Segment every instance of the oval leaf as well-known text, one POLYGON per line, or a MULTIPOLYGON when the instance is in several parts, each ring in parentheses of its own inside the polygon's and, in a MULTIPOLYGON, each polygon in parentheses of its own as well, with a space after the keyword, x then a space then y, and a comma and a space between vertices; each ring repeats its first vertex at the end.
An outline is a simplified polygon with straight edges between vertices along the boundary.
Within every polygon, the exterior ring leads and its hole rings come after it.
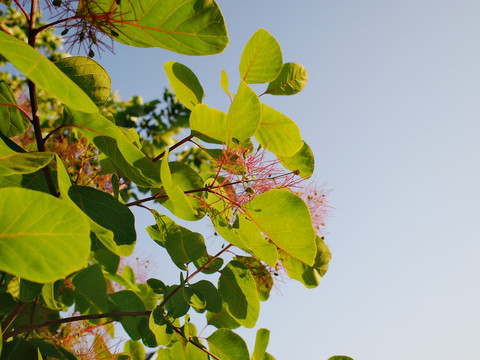
POLYGON ((308 207, 302 199, 288 190, 280 189, 275 189, 259 195, 243 206, 246 213, 269 239, 282 250, 291 256, 311 266, 314 264, 316 253, 315 237, 316 237, 308 207))
POLYGON ((248 84, 243 81, 241 81, 236 95, 229 109, 227 117, 227 123, 225 143, 230 146, 230 140, 233 138, 241 142, 248 139, 254 135, 260 125, 261 119, 261 105, 258 97, 248 84))
POLYGON ((260 305, 259 299, 257 293, 255 281, 250 271, 244 265, 237 261, 233 260, 224 268, 220 271, 221 275, 218 284, 218 289, 225 303, 230 314, 242 325, 248 328, 254 327, 259 315, 260 305))
MULTIPOLYGON (((127 45, 142 47, 158 47, 182 54, 189 55, 210 55, 222 52, 228 44, 227 31, 221 11, 214 0, 188 0, 184 1, 172 0, 159 1, 155 0, 129 1, 113 2, 109 0, 98 0, 94 2, 79 2, 84 6, 88 6, 88 9, 80 7, 78 11, 108 18, 103 24, 103 31, 117 41, 127 45)), ((96 25, 102 26, 98 19, 96 25)))
POLYGON ((50 61, 39 52, 24 42, 14 37, 7 34, 3 31, 0 31, 0 53, 28 78, 39 87, 71 108, 89 113, 98 112, 98 109, 94 102, 75 83, 50 61))
POLYGON ((283 64, 281 72, 275 80, 269 84, 265 93, 273 95, 293 95, 303 90, 307 83, 308 78, 308 74, 305 68, 301 64, 293 63, 287 63, 283 64))
POLYGON ((305 178, 305 179, 310 178, 313 173, 314 169, 314 156, 312 151, 308 145, 304 141, 302 148, 294 155, 289 157, 279 156, 278 157, 279 160, 284 167, 292 171, 296 171, 300 177, 305 178))
POLYGON ((105 69, 99 64, 91 58, 80 56, 74 57, 67 57, 55 63, 56 66, 81 88, 94 102, 99 109, 103 108, 111 93, 111 80, 105 69))
POLYGON ((173 61, 169 61, 164 66, 165 71, 169 79, 172 88, 178 100, 189 109, 193 110, 196 105, 200 104, 204 95, 203 89, 196 75, 185 65, 173 61))
POLYGON ((280 259, 290 278, 300 281, 308 288, 313 288, 318 286, 322 278, 328 270, 328 266, 331 259, 331 252, 321 237, 317 236, 316 241, 317 252, 313 266, 309 266, 293 258, 280 250, 280 259))
POLYGON ((278 156, 293 156, 302 148, 303 144, 298 126, 289 118, 283 114, 265 104, 262 104, 262 119, 259 127, 255 135, 255 137, 260 144, 265 148, 278 156))
POLYGON ((54 153, 44 152, 31 152, 27 153, 16 153, 8 155, 0 155, 0 176, 3 176, 17 174, 29 174, 34 172, 44 167, 50 163, 54 156, 54 153))
POLYGON ((274 37, 264 29, 259 29, 250 39, 247 43, 244 49, 241 57, 239 69, 241 78, 247 83, 254 84, 270 82, 276 79, 282 68, 283 60, 280 46, 274 37))
POLYGON ((8 137, 10 137, 22 134, 27 130, 30 125, 28 118, 22 114, 18 107, 16 100, 9 86, 2 80, 0 80, 0 120, 0 133, 8 137))
POLYGON ((207 339, 209 345, 209 349, 213 354, 217 356, 223 360, 249 360, 249 354, 247 346, 244 340, 240 336, 233 332, 229 330, 225 329, 220 329, 211 334, 207 339))
POLYGON ((205 142, 221 144, 225 140, 227 125, 227 114, 214 108, 210 108, 204 104, 200 104, 194 108, 190 116, 189 123, 190 121, 190 127, 194 135, 205 142))
POLYGON ((6 225, 0 230, 0 248, 3 249, 0 256, 0 269, 9 273, 31 281, 43 283, 50 282, 63 278, 86 265, 90 250, 90 228, 86 216, 75 206, 45 193, 19 188, 0 189, 0 212, 2 216, 2 223, 6 225))

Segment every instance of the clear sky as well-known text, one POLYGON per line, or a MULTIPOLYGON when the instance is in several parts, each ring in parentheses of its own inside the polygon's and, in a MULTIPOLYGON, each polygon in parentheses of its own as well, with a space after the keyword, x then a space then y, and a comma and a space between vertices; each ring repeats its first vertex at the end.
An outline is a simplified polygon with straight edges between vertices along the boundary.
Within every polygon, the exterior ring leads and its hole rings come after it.
MULTIPOLYGON (((234 84, 238 84, 238 65, 243 46, 257 28, 264 27, 280 42, 285 60, 302 63, 309 71, 309 82, 304 92, 292 97, 261 99, 294 119, 316 155, 315 179, 331 189, 330 204, 335 208, 328 220, 327 242, 334 256, 329 271, 318 289, 308 290, 292 280, 281 284, 268 303, 263 303, 258 326, 272 329, 269 351, 279 360, 298 359, 325 359, 335 354, 344 354, 360 360, 480 359, 480 141, 480 2, 476 0, 405 0, 401 1, 359 0, 244 0, 218 2, 225 16, 231 43, 223 54, 209 57, 187 57, 156 49, 134 49, 116 45, 116 57, 104 53, 99 61, 111 75, 114 89, 124 98, 139 93, 147 100, 158 98, 168 83, 162 65, 171 59, 186 64, 198 75, 206 93, 205 103, 223 109, 228 109, 228 100, 219 87, 220 71, 225 69, 234 84)), ((139 228, 139 243, 146 244, 150 241, 142 229, 154 221, 143 211, 136 211, 139 228)), ((255 330, 241 332, 253 347, 255 330)))

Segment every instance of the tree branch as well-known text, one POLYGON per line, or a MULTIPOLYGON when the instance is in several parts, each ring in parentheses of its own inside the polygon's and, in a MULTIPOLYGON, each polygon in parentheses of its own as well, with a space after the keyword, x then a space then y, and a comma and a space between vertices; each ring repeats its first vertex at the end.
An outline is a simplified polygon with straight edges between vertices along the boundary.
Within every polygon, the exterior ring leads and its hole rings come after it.
POLYGON ((35 330, 41 328, 59 324, 72 322, 86 320, 107 318, 126 317, 150 316, 151 311, 140 311, 136 312, 120 312, 100 314, 93 314, 87 315, 75 316, 53 320, 40 323, 18 329, 4 334, 4 340, 17 335, 23 333, 35 330))
MULTIPOLYGON (((187 142, 191 140, 194 136, 193 134, 190 135, 180 141, 169 148, 169 152, 170 152, 174 150, 178 147, 187 142)), ((158 161, 160 159, 164 156, 165 152, 165 151, 163 152, 152 160, 154 162, 158 161)))
POLYGON ((23 302, 19 302, 21 303, 17 303, 16 307, 13 310, 9 315, 5 321, 1 324, 2 332, 2 334, 6 334, 5 333, 8 328, 13 322, 25 306, 27 304, 23 302))

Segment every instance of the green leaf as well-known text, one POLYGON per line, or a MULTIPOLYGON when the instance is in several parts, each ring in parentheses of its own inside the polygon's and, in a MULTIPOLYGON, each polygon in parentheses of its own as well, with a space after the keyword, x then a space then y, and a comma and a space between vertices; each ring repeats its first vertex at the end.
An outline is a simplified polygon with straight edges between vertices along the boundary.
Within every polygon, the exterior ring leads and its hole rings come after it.
POLYGON ((79 8, 78 13, 100 14, 98 16, 108 16, 108 20, 103 27, 103 31, 108 34, 112 32, 112 38, 123 44, 140 47, 158 47, 182 54, 189 55, 210 55, 222 52, 228 43, 227 32, 222 14, 214 0, 188 0, 184 1, 172 0, 165 0, 160 2, 156 0, 142 0, 141 2, 119 1, 115 4, 108 0, 100 0, 86 3, 89 9, 79 8))
POLYGON ((207 338, 208 343, 210 352, 219 357, 223 360, 249 360, 249 354, 247 346, 244 340, 240 336, 233 332, 229 330, 225 329, 219 329, 207 338))
POLYGON ((276 79, 282 68, 282 54, 280 46, 274 37, 264 29, 258 29, 247 43, 242 53, 239 69, 241 78, 247 83, 254 84, 270 82, 276 79))
POLYGON ((203 89, 196 75, 185 65, 173 61, 169 61, 164 66, 165 71, 169 79, 172 88, 178 100, 186 107, 192 111, 195 107, 195 106, 201 103, 204 95, 203 89))
POLYGON ((251 360, 264 360, 265 356, 266 349, 268 345, 269 340, 270 332, 268 329, 264 329, 262 328, 257 331, 255 344, 254 351, 252 355, 251 360))
POLYGON ((264 301, 268 300, 271 290, 274 284, 273 279, 269 270, 258 259, 251 257, 236 256, 234 259, 240 262, 248 269, 249 269, 254 279, 255 279, 257 291, 260 301, 264 301))
POLYGON ((107 72, 102 66, 92 59, 88 57, 78 56, 73 57, 67 57, 55 63, 55 65, 82 89, 91 99, 99 109, 102 109, 110 96, 111 92, 111 80, 107 72))
POLYGON ((18 301, 23 302, 30 302, 34 300, 40 293, 42 289, 42 284, 32 282, 22 279, 18 277, 13 277, 8 283, 7 287, 7 291, 18 301))
POLYGON ((322 237, 316 236, 316 243, 317 250, 316 254, 314 266, 308 266, 283 252, 280 252, 280 259, 290 278, 300 281, 308 288, 313 288, 318 286, 322 278, 328 270, 328 265, 331 258, 331 254, 322 237))
POLYGON ((229 148, 231 138, 233 138, 241 142, 248 139, 254 135, 260 125, 261 119, 261 107, 259 98, 249 85, 243 81, 241 81, 236 95, 229 109, 227 117, 227 125, 225 142, 229 148))
POLYGON ((6 5, 7 6, 11 6, 11 4, 12 0, 0 0, 0 3, 2 3, 6 5))
POLYGON ((235 223, 231 226, 228 222, 221 214, 217 214, 212 217, 212 221, 216 229, 221 236, 230 243, 235 246, 254 255, 264 261, 271 266, 275 266, 278 257, 276 247, 272 244, 268 243, 264 237, 256 224, 249 219, 238 213, 235 223))
POLYGON ((283 114, 265 104, 262 104, 262 118, 261 123, 255 135, 255 137, 259 143, 265 148, 278 156, 294 156, 302 147, 304 143, 301 138, 300 131, 294 121, 283 114))
POLYGON ((38 350, 31 344, 25 340, 21 338, 15 338, 11 341, 5 342, 3 346, 2 355, 1 360, 6 360, 29 359, 38 359, 38 350))
MULTIPOLYGON (((146 310, 142 301, 133 291, 125 290, 108 295, 109 300, 114 306, 114 311, 131 312, 142 312, 146 310)), ((128 317, 122 317, 120 321, 124 329, 132 340, 139 340, 149 333, 148 319, 147 316, 140 316, 134 317, 130 316, 128 317)))
POLYGON ((229 84, 228 76, 225 70, 222 70, 221 75, 221 81, 220 81, 222 89, 223 89, 230 98, 233 98, 234 96, 228 89, 228 82, 229 84))
POLYGON ((129 340, 125 342, 124 347, 124 352, 130 355, 130 359, 133 360, 144 360, 146 355, 144 346, 140 343, 142 342, 131 340, 129 340))
POLYGON ((3 332, 1 324, 0 325, 0 357, 2 352, 3 346, 3 332))
POLYGON ((81 133, 97 147, 122 171, 123 175, 137 184, 142 187, 161 187, 160 174, 160 164, 153 162, 139 150, 136 146, 132 144, 118 127, 100 114, 89 114, 67 110, 64 114, 65 125, 74 125, 78 130, 81 133))
POLYGON ((73 287, 69 279, 56 280, 57 281, 44 284, 42 288, 42 297, 47 308, 58 311, 63 310, 72 305, 74 301, 73 287))
POLYGON ((135 219, 130 209, 109 194, 90 187, 82 186, 71 186, 68 192, 69 198, 81 209, 88 215, 91 220, 100 226, 92 226, 92 230, 107 249, 116 254, 122 256, 129 256, 133 251, 136 242, 135 219), (111 230, 105 233, 105 229, 111 230))
POLYGON ((218 328, 233 329, 240 327, 240 324, 231 316, 226 308, 224 303, 222 303, 222 309, 218 313, 208 312, 206 317, 208 325, 212 325, 218 328))
POLYGON ((203 268, 202 273, 208 274, 212 274, 217 272, 223 265, 223 259, 221 258, 216 258, 212 260, 212 256, 207 253, 205 253, 198 259, 194 261, 194 264, 197 269, 203 268))
POLYGON ((38 359, 40 360, 42 355, 39 354, 42 353, 45 360, 50 359, 54 359, 52 358, 63 360, 76 360, 77 358, 71 353, 61 346, 57 344, 50 343, 39 339, 30 339, 29 342, 31 344, 37 349, 39 355, 38 359))
POLYGON ((222 299, 217 289, 213 284, 205 280, 201 280, 196 283, 192 284, 188 287, 196 293, 200 293, 205 301, 205 307, 202 309, 217 313, 221 311, 222 307, 222 299))
POLYGON ((102 271, 99 266, 100 265, 95 264, 84 269, 73 275, 71 281, 74 286, 74 293, 76 306, 76 310, 83 314, 93 314, 101 312, 107 312, 109 309, 107 303, 107 285, 102 271))
POLYGON ((314 167, 314 156, 312 151, 308 145, 304 141, 302 148, 294 155, 290 157, 277 156, 279 160, 284 167, 292 171, 298 171, 299 176, 306 179, 310 178, 313 173, 314 167))
POLYGON ((210 108, 204 104, 200 104, 195 107, 190 115, 189 121, 191 130, 193 135, 206 142, 220 144, 225 141, 228 124, 227 121, 227 114, 214 108, 210 108))
POLYGON ((141 299, 144 304, 146 309, 152 311, 157 305, 159 297, 155 294, 151 288, 151 287, 146 284, 136 284, 137 291, 134 291, 137 296, 141 299))
POLYGON ((0 155, 0 176, 6 176, 16 174, 29 174, 41 169, 50 163, 53 158, 55 154, 47 152, 29 152, 27 153, 15 153, 7 155, 0 155))
POLYGON ((303 90, 307 83, 308 78, 308 74, 305 68, 301 64, 293 63, 284 63, 280 73, 276 79, 269 84, 265 93, 273 95, 293 95, 303 90))
POLYGON ((51 95, 55 97, 63 103, 71 108, 86 112, 98 112, 98 109, 93 101, 70 79, 59 69, 42 54, 26 43, 0 30, 0 53, 28 78, 37 85, 37 87, 44 90, 51 95))
POLYGON ((187 264, 200 258, 206 251, 205 243, 202 235, 187 229, 178 225, 168 217, 153 210, 157 223, 156 225, 148 227, 147 231, 155 242, 156 242, 167 250, 173 262, 182 270, 187 270, 187 264))
MULTIPOLYGON (((198 190, 203 188, 204 184, 203 180, 198 173, 185 163, 175 162, 168 162, 168 168, 170 171, 172 183, 179 190, 174 190, 178 197, 183 199, 181 205, 173 200, 169 197, 159 198, 158 201, 159 202, 177 216, 185 220, 194 221, 203 218, 206 212, 203 205, 203 193, 200 191, 195 191, 194 196, 189 196, 185 195, 185 192, 193 190, 198 190), (177 214, 171 209, 175 209, 180 214, 177 214), (183 203, 186 197, 187 203, 183 203), (190 207, 194 211, 190 212, 190 207), (181 191, 184 195, 180 194, 181 191)), ((172 188, 171 184, 168 188, 172 188)))
POLYGON ((333 356, 328 359, 329 360, 353 360, 353 358, 346 356, 336 355, 338 356, 333 356))
POLYGON ((0 230, 0 248, 3 249, 0 256, 0 269, 9 273, 31 281, 43 283, 52 281, 62 278, 86 265, 90 249, 90 230, 88 222, 85 216, 76 206, 47 194, 22 188, 0 189, 0 209, 3 224, 8 224, 0 230))
POLYGON ((194 221, 199 219, 199 212, 193 208, 191 203, 182 189, 173 180, 168 161, 169 150, 167 149, 162 160, 161 167, 161 177, 164 187, 164 189, 170 201, 163 203, 173 214, 182 219, 187 220, 194 221))
POLYGON ((165 320, 163 314, 163 310, 159 307, 158 307, 151 312, 149 319, 149 328, 153 333, 155 337, 156 341, 158 345, 167 346, 171 341, 174 332, 171 326, 165 320))
POLYGON ((184 287, 178 290, 174 290, 179 286, 180 285, 167 286, 166 296, 165 297, 169 296, 173 291, 175 292, 168 300, 165 304, 165 308, 167 311, 169 316, 176 319, 183 316, 187 313, 190 308, 190 306, 186 300, 184 292, 184 287))
POLYGON ((18 109, 16 100, 9 86, 2 80, 0 80, 0 120, 0 133, 8 137, 24 134, 23 133, 27 130, 30 125, 28 118, 18 109))
POLYGON ((222 269, 218 284, 218 289, 222 298, 225 303, 230 314, 242 325, 248 328, 254 327, 259 315, 260 305, 256 289, 255 281, 249 270, 240 262, 233 260, 226 267, 222 269))
POLYGON ((316 253, 315 238, 316 235, 313 226, 309 210, 306 204, 300 197, 285 189, 275 189, 259 195, 243 206, 246 214, 276 246, 291 256, 303 262, 308 265, 313 265, 316 253))
POLYGON ((170 360, 209 360, 208 354, 203 351, 191 343, 177 342, 170 347, 170 360))

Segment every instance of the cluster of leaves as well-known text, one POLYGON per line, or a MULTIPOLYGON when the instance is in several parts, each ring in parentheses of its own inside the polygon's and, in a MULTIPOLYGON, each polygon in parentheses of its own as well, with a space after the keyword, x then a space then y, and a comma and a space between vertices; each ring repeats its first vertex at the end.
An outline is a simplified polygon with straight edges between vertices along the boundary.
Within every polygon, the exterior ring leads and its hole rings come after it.
MULTIPOLYGON (((314 191, 306 195, 301 182, 313 174, 313 155, 294 121, 259 100, 262 95, 292 95, 302 90, 308 78, 304 67, 295 63, 284 63, 279 43, 266 31, 260 28, 247 43, 240 59, 240 84, 234 94, 229 90, 227 73, 222 72, 221 85, 231 101, 227 113, 203 104, 203 89, 193 71, 178 62, 166 62, 165 69, 175 96, 166 91, 163 101, 144 103, 137 96, 124 103, 111 94, 109 75, 93 58, 92 48, 109 40, 140 47, 154 46, 189 55, 206 55, 221 52, 229 42, 223 17, 215 1, 97 0, 70 1, 56 0, 45 3, 55 15, 52 24, 39 24, 37 1, 14 2, 27 20, 23 32, 4 22, 0 27, 0 54, 26 77, 29 96, 25 97, 22 78, 5 77, 0 83, 0 277, 1 359, 40 358, 74 359, 82 354, 72 333, 94 336, 92 358, 114 358, 100 334, 113 331, 112 322, 120 322, 130 339, 117 359, 143 359, 146 347, 161 347, 156 351, 160 359, 273 360, 266 351, 270 331, 260 328, 252 355, 243 339, 232 330, 241 326, 253 329, 259 316, 260 302, 268 299, 273 284, 272 269, 284 268, 289 277, 309 287, 316 287, 327 270, 331 255, 318 227, 312 221, 312 208, 325 208, 323 192, 314 191), (153 277, 140 284, 129 265, 119 271, 120 260, 131 255, 137 240, 131 206, 141 206, 151 213, 155 223, 146 229, 151 238, 166 251, 180 271, 179 282, 171 285, 153 277), (90 57, 45 57, 37 48, 55 53, 56 49, 43 49, 40 34, 48 34, 52 25, 61 25, 70 42, 82 45, 90 57), (180 225, 164 213, 192 222, 207 218, 228 244, 213 254, 201 234, 180 225), (204 315, 208 325, 217 329, 203 339, 189 318, 192 311, 204 315), (191 130, 188 136, 173 144, 174 136, 184 127, 191 130), (266 90, 258 96, 250 84, 266 84, 266 90), (75 314, 65 317, 60 312, 74 309, 75 314), (188 151, 179 147, 187 142, 192 145, 188 151), (121 291, 111 284, 122 285, 121 291)), ((1 0, 9 7, 12 1, 1 0)))

